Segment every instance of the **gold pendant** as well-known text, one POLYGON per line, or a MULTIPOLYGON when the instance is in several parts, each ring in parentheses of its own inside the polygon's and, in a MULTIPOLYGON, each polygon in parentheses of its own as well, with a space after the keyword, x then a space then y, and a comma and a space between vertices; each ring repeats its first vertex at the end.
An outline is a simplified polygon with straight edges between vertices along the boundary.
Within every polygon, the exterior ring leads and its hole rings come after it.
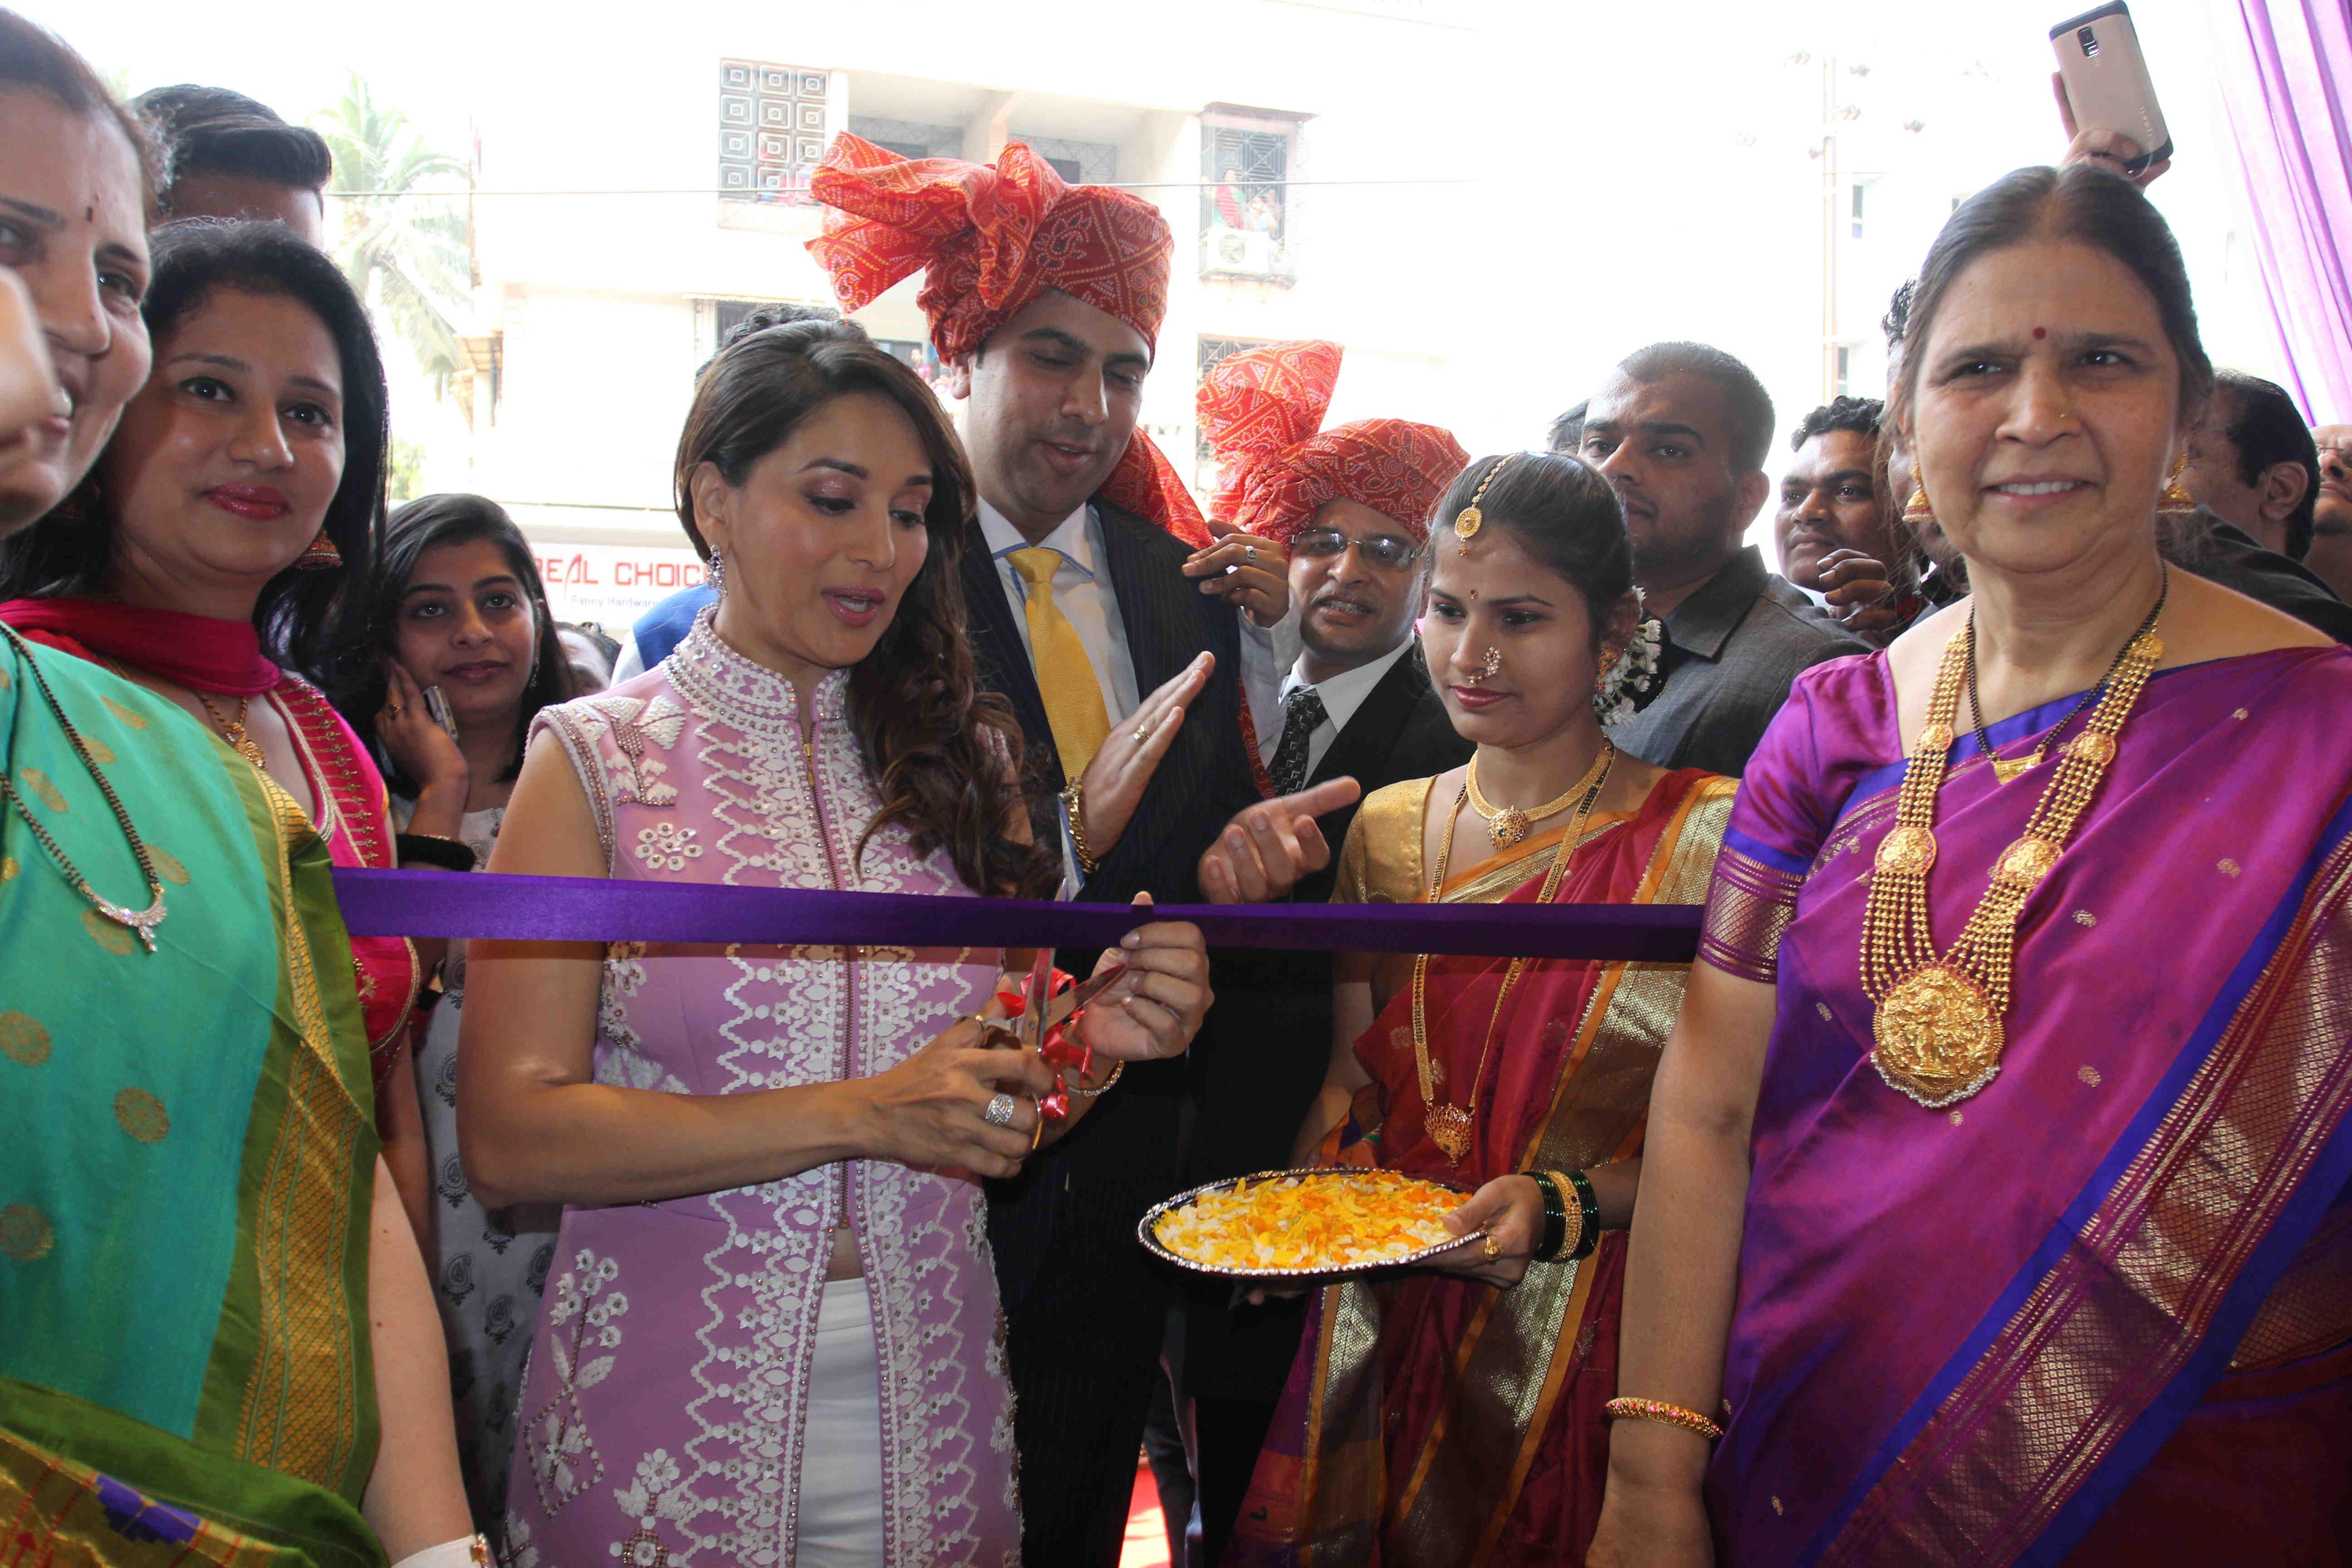
POLYGON ((2005 1034, 1985 992, 1974 979, 1951 965, 1936 962, 1914 971, 1891 988, 1874 1013, 1873 1062, 1885 1082, 1929 1109, 1939 1109, 1975 1095, 1998 1074, 2005 1034))
POLYGON ((234 742, 234 749, 257 769, 266 769, 264 752, 258 743, 248 739, 239 739, 234 742))
POLYGON ((1489 820, 1488 827, 1491 842, 1498 848, 1507 848, 1519 843, 1528 837, 1530 830, 1530 821, 1526 813, 1517 808, 1507 808, 1489 820))
POLYGON ((2012 759, 1990 758, 1991 766, 2000 784, 2006 784, 2035 767, 2041 759, 2037 752, 2021 758, 2012 759))
POLYGON ((1425 1107, 1424 1126, 1432 1140, 1446 1156, 1450 1163, 1458 1165, 1471 1142, 1472 1119, 1468 1111, 1449 1102, 1425 1107))

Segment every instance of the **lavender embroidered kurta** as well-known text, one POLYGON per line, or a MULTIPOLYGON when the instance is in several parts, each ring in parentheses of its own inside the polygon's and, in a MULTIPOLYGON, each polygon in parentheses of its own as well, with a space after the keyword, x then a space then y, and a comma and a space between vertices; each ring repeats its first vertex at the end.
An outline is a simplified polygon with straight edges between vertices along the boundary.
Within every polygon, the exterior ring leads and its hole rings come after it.
MULTIPOLYGON (((855 1160, 761 1185, 647 1205, 567 1209, 532 1347, 508 1506, 508 1560, 522 1568, 584 1568, 596 1563, 788 1566, 793 1560, 805 1392, 832 1230, 855 1226, 871 1295, 880 1380, 885 1535, 889 1564, 1011 1563, 1019 1560, 1011 1408, 980 1186, 967 1175, 855 1160)), ((601 695, 547 710, 537 723, 560 740, 588 791, 614 877, 970 897, 944 852, 917 857, 903 830, 878 831, 856 858, 857 841, 881 805, 845 714, 846 671, 818 684, 813 742, 804 750, 792 685, 721 644, 706 612, 686 641, 657 668, 601 695)), ((824 1082, 884 1072, 987 1000, 1002 964, 999 950, 664 948, 616 944, 605 964, 594 1053, 597 1082, 672 1093, 722 1094, 824 1082)))

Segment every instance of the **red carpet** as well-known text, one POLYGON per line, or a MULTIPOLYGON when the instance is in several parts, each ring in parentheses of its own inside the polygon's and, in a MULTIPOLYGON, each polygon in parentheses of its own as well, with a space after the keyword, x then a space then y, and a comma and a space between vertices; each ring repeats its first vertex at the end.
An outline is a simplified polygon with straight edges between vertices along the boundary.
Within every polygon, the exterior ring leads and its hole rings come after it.
POLYGON ((1148 1463, 1139 1463, 1119 1568, 1170 1568, 1167 1536, 1154 1479, 1148 1463))

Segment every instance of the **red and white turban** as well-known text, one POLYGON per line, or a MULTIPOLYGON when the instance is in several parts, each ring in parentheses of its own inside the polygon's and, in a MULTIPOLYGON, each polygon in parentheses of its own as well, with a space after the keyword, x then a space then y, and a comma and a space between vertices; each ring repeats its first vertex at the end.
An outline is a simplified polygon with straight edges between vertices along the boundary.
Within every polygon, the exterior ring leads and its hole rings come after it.
MULTIPOLYGON (((826 207, 824 233, 807 247, 829 273, 843 309, 855 311, 919 269, 927 275, 918 298, 938 353, 951 362, 971 355, 1011 318, 1047 290, 1060 290, 1130 325, 1153 347, 1166 310, 1172 237, 1158 207, 1131 193, 1103 186, 1071 186, 1024 143, 1008 142, 993 166, 945 158, 910 161, 843 132, 812 179, 812 192, 826 207)), ((1209 542, 1209 531, 1187 487, 1139 426, 1100 494, 1196 546, 1209 542)))
POLYGON ((1220 523, 1286 543, 1328 500, 1347 499, 1394 520, 1418 541, 1426 541, 1430 513, 1470 458, 1450 433, 1435 426, 1394 419, 1365 420, 1321 430, 1344 351, 1328 342, 1293 342, 1243 351, 1220 362, 1204 381, 1197 403, 1203 433, 1223 464, 1223 481, 1212 507, 1220 523))

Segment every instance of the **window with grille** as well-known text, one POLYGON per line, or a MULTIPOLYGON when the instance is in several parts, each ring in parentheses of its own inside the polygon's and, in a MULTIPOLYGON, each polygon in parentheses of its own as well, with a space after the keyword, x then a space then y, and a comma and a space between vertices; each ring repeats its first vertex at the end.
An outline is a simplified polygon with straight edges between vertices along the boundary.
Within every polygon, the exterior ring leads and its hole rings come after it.
MULTIPOLYGON (((1196 394, 1211 371, 1224 359, 1238 352, 1262 346, 1270 340, 1202 336, 1198 341, 1198 359, 1196 375, 1196 394)), ((1219 482, 1218 464, 1204 431, 1195 427, 1195 476, 1192 488, 1202 496, 1213 495, 1219 482)))
POLYGON ((1287 181, 1292 152, 1292 132, 1286 128, 1212 122, 1202 126, 1202 275, 1288 279, 1294 276, 1289 256, 1290 194, 1287 181))
POLYGON ((886 150, 912 160, 940 157, 961 157, 964 144, 961 128, 876 117, 851 115, 848 120, 849 132, 886 150))
POLYGON ((1069 184, 1109 184, 1118 180, 1117 145, 1048 136, 1037 136, 1013 131, 1007 139, 1024 143, 1069 184))
POLYGON ((719 184, 722 201, 806 205, 810 175, 823 156, 827 134, 828 73, 792 66, 730 59, 721 61, 719 184))

